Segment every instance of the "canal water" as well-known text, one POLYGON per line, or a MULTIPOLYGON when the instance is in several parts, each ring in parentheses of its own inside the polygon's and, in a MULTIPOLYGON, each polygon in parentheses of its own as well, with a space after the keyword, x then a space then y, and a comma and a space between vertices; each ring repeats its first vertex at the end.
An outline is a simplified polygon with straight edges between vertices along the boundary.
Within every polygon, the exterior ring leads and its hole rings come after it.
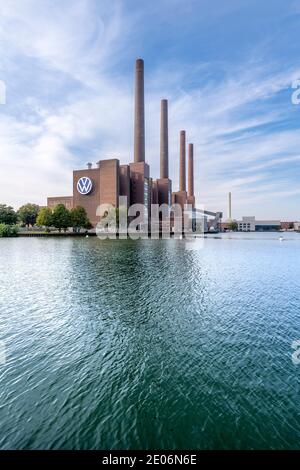
POLYGON ((191 249, 184 240, 124 241, 101 241, 96 238, 40 238, 0 240, 0 424, 0 449, 283 449, 300 448, 300 367, 293 358, 292 343, 300 339, 300 234, 283 234, 284 240, 279 242, 279 234, 232 234, 208 238, 191 249))

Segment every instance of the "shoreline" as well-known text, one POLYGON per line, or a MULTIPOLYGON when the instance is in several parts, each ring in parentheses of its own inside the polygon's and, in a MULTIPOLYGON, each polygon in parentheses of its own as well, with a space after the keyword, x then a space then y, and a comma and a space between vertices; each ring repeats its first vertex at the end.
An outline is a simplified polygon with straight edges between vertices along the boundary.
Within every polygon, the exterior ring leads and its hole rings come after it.
MULTIPOLYGON (((283 238, 285 235, 296 234, 300 234, 299 231, 288 232, 269 231, 267 232, 206 232, 199 234, 195 234, 192 238, 220 238, 220 239, 224 238, 231 239, 229 238, 239 239, 247 237, 251 238, 255 235, 273 235, 277 234, 279 238, 283 238)), ((93 237, 97 237, 96 232, 80 233, 75 233, 69 232, 65 233, 53 232, 48 233, 44 232, 20 232, 17 236, 13 237, 2 237, 5 238, 65 238, 82 237, 86 238, 93 237)), ((151 239, 151 232, 149 232, 146 239, 151 239)), ((173 231, 170 235, 170 238, 174 239, 174 234, 173 231)), ((158 238, 152 238, 155 239, 162 239, 162 234, 160 234, 158 238)), ((186 238, 184 232, 181 238, 186 238)), ((119 234, 116 234, 116 238, 119 239, 119 234)), ((128 235, 126 239, 131 239, 128 235)))

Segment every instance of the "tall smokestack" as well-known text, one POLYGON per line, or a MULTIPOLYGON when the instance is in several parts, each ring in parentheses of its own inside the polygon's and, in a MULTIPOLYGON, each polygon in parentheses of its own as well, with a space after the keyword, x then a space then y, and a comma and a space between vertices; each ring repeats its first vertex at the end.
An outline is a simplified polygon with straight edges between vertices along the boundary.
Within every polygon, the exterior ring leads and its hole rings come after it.
POLYGON ((135 107, 134 130, 134 162, 145 162, 145 129, 144 106, 144 61, 141 59, 137 59, 135 69, 135 107))
POLYGON ((191 142, 188 147, 188 196, 194 196, 194 150, 193 145, 191 142))
POLYGON ((186 191, 186 134, 184 130, 180 131, 180 171, 179 190, 182 191, 186 191))
POLYGON ((168 101, 164 98, 161 102, 161 115, 160 138, 160 178, 169 178, 168 167, 168 101))
POLYGON ((229 220, 231 220, 232 216, 232 197, 231 192, 229 192, 228 197, 228 207, 229 211, 228 209, 229 220))

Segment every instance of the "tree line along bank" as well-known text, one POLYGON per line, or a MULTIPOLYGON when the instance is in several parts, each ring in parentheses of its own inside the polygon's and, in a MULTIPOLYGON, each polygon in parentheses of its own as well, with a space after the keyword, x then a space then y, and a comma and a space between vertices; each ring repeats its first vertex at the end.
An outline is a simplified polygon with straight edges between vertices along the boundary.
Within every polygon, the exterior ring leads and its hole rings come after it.
POLYGON ((27 203, 21 207, 16 211, 10 206, 4 204, 0 204, 0 237, 8 237, 17 236, 19 229, 34 227, 50 232, 52 229, 66 232, 69 228, 73 228, 73 232, 79 232, 82 228, 87 230, 92 227, 84 207, 78 206, 70 210, 68 210, 63 204, 59 204, 53 208, 53 210, 47 207, 41 207, 35 204, 27 203))

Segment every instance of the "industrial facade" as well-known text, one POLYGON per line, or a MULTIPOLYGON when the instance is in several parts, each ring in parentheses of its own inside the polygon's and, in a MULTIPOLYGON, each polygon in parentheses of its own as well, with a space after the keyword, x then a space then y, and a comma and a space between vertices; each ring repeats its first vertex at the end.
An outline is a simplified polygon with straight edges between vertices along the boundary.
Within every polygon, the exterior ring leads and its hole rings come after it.
POLYGON ((172 192, 172 182, 169 177, 168 126, 168 103, 166 99, 161 100, 160 145, 160 178, 152 179, 150 175, 150 168, 145 159, 145 117, 144 94, 144 63, 143 59, 137 59, 135 66, 135 100, 134 123, 134 161, 128 164, 121 165, 118 159, 114 158, 99 161, 94 169, 92 163, 87 163, 87 169, 73 170, 73 196, 55 197, 49 197, 46 204, 51 208, 60 203, 64 204, 68 209, 78 206, 84 207, 91 223, 95 228, 102 215, 97 214, 97 208, 102 204, 111 204, 118 209, 119 196, 127 196, 128 206, 138 203, 145 205, 145 214, 150 217, 151 204, 180 204, 183 210, 185 205, 190 204, 194 209, 195 205, 194 186, 194 151, 193 144, 188 144, 188 188, 186 188, 186 132, 182 129, 180 136, 179 192, 172 192))

